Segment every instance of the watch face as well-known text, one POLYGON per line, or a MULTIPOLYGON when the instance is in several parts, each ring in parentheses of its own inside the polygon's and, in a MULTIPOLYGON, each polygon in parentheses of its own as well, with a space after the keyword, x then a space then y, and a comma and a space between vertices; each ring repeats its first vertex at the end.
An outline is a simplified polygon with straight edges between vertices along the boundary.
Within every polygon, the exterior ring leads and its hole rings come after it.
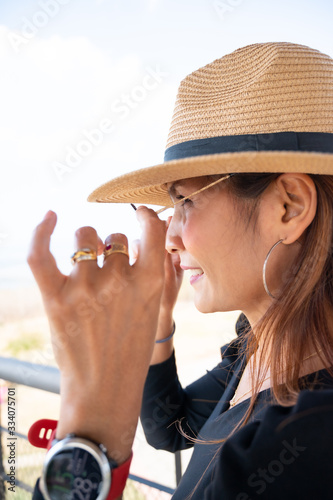
POLYGON ((52 459, 48 466, 46 473, 46 485, 49 496, 52 500, 95 500, 98 496, 102 483, 102 474, 100 466, 93 456, 88 451, 78 448, 70 448, 56 454, 52 459))

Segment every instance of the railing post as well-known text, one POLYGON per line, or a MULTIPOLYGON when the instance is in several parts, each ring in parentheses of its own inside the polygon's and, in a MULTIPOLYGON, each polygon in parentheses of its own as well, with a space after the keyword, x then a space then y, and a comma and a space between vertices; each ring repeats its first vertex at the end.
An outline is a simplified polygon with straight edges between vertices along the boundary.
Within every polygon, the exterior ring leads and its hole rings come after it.
MULTIPOLYGON (((13 358, 0 357, 0 379, 21 385, 57 394, 60 392, 60 371, 55 367, 35 364, 13 358)), ((129 478, 138 483, 146 485, 156 490, 170 494, 174 494, 174 489, 152 481, 130 474, 129 478)), ((176 484, 178 485, 182 476, 181 453, 176 451, 175 456, 175 462, 176 484)), ((17 487, 25 490, 31 493, 33 491, 33 487, 16 478, 17 487)), ((0 500, 1 500, 1 478, 7 480, 6 474, 2 475, 0 469, 0 500)), ((27 437, 16 432, 16 435, 21 438, 27 440, 27 437)), ((1 426, 0 421, 0 438, 2 431, 9 432, 1 426)))
POLYGON ((176 452, 175 453, 175 465, 176 481, 176 485, 178 486, 180 482, 182 475, 181 455, 181 453, 182 452, 178 451, 176 452))

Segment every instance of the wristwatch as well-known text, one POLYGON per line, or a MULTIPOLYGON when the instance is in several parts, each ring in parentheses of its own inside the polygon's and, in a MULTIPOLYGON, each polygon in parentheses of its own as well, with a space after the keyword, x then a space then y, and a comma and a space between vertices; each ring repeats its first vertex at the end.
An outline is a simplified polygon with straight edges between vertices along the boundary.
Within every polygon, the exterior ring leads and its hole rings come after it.
POLYGON ((49 448, 44 464, 40 485, 40 490, 46 500, 115 500, 121 495, 125 487, 128 476, 132 456, 120 466, 107 456, 107 452, 104 446, 84 438, 71 434, 60 440, 54 439, 57 421, 44 419, 33 424, 28 433, 28 440, 35 446, 49 448))

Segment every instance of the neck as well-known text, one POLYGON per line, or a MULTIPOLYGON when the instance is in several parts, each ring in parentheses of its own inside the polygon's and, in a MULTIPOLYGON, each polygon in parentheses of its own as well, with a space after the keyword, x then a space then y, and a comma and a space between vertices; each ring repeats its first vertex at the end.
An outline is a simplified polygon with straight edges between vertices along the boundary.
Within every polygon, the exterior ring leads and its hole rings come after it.
MULTIPOLYGON (((249 372, 254 374, 255 379, 259 372, 261 380, 265 379, 269 379, 269 387, 271 384, 271 368, 270 353, 263 354, 259 345, 256 355, 256 364, 254 367, 254 356, 251 357, 246 368, 249 372)), ((300 365, 299 378, 322 369, 327 369, 328 365, 322 360, 322 349, 318 352, 313 349, 308 349, 302 358, 300 365)), ((284 383, 286 380, 286 375, 288 368, 286 359, 282 364, 281 370, 278 377, 279 383, 284 383)))

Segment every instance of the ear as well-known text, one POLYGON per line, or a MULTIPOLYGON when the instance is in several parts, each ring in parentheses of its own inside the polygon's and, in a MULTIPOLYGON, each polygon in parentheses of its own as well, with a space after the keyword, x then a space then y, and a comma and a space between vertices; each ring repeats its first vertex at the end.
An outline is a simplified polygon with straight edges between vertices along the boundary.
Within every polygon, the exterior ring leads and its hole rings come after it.
POLYGON ((299 239, 315 217, 317 206, 317 193, 315 185, 313 181, 309 175, 297 173, 285 173, 278 177, 276 181, 276 187, 279 193, 280 203, 283 203, 282 217, 280 217, 281 233, 281 237, 286 245, 293 243, 299 239))

